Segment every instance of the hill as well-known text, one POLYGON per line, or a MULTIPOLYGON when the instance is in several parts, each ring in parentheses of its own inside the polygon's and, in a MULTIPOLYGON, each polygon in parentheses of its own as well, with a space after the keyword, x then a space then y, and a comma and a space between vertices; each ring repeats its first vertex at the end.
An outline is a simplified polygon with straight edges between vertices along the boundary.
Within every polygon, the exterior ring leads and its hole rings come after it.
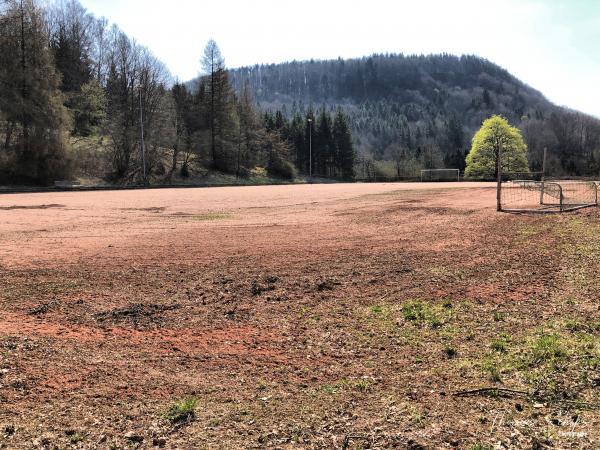
POLYGON ((360 157, 363 162, 370 160, 379 161, 379 167, 386 167, 381 161, 388 161, 398 174, 410 175, 420 168, 464 167, 464 157, 470 146, 471 138, 484 119, 493 114, 501 114, 522 130, 529 149, 530 170, 540 171, 543 148, 548 147, 548 170, 555 175, 592 175, 598 173, 600 153, 600 121, 592 117, 554 105, 538 91, 527 85, 496 64, 476 56, 385 54, 377 55, 356 59, 294 62, 238 68, 230 71, 230 78, 235 89, 240 93, 247 82, 261 109, 268 111, 281 110, 287 118, 317 108, 333 109, 340 107, 348 114, 360 157))

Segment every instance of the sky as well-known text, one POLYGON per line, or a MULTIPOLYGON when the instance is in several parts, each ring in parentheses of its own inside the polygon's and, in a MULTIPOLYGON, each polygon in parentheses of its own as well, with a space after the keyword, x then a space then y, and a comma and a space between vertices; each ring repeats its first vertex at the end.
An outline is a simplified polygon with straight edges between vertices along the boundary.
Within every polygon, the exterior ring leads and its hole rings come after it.
POLYGON ((104 16, 149 49, 167 65, 174 77, 186 82, 200 73, 200 58, 206 42, 211 38, 216 40, 230 69, 260 63, 274 63, 294 60, 360 57, 375 53, 427 54, 431 53, 474 54, 485 58, 503 67, 523 81, 543 93, 553 102, 600 117, 600 0, 308 0, 229 0, 225 1, 187 0, 80 0, 85 7, 97 16, 104 16))

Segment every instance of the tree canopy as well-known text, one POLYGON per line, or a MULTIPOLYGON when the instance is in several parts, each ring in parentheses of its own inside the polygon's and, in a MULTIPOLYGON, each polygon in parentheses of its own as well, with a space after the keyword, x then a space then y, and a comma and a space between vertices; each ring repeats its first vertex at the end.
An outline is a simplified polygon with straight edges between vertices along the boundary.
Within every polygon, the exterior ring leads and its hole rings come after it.
POLYGON ((290 121, 282 111, 278 110, 274 113, 267 111, 264 115, 264 124, 268 132, 278 133, 288 143, 295 158, 295 165, 301 173, 307 174, 311 173, 310 164, 312 155, 312 174, 319 177, 339 179, 350 181, 355 178, 355 168, 356 156, 351 132, 348 123, 347 117, 340 107, 335 114, 323 108, 315 112, 311 109, 304 115, 296 113, 290 121))
POLYGON ((466 159, 465 176, 473 178, 493 178, 496 174, 496 159, 501 149, 501 167, 503 173, 518 172, 528 172, 527 147, 523 140, 519 129, 510 125, 508 121, 502 116, 494 115, 483 122, 482 126, 473 137, 471 149, 466 159))
MULTIPOLYGON (((165 65, 148 50, 105 19, 97 19, 76 0, 43 3, 35 0, 0 0, 0 183, 51 184, 59 179, 100 178, 119 184, 172 181, 175 176, 204 178, 211 170, 246 178, 262 171, 272 177, 291 179, 297 175, 292 145, 279 131, 270 134, 262 121, 249 84, 238 93, 233 90, 223 56, 214 40, 209 40, 202 57, 202 73, 195 83, 173 83, 165 65)), ((275 122, 282 129, 284 121, 281 112, 275 122)))
POLYGON ((597 176, 600 170, 600 119, 551 104, 540 92, 525 84, 496 64, 474 55, 455 56, 446 54, 432 55, 375 54, 361 58, 348 59, 296 61, 239 68, 229 71, 233 87, 238 93, 248 82, 262 110, 281 109, 289 119, 297 113, 304 115, 311 105, 321 105, 334 112, 340 106, 347 117, 358 159, 372 166, 376 175, 417 177, 420 169, 439 168, 457 168, 463 170, 472 137, 485 119, 495 114, 502 116, 521 129, 528 148, 528 159, 531 170, 541 171, 545 147, 547 151, 546 170, 551 175, 582 175, 597 176))

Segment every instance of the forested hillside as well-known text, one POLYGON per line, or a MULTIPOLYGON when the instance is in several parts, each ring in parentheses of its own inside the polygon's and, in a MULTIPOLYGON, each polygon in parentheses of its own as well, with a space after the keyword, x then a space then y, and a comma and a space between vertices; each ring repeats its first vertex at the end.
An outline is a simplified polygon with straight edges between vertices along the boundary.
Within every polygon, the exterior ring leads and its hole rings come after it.
POLYGON ((281 112, 291 119, 317 108, 333 109, 340 107, 348 114, 359 155, 359 167, 385 167, 399 175, 414 175, 419 168, 464 168, 464 161, 472 136, 484 119, 494 114, 501 114, 522 130, 529 150, 530 170, 540 171, 543 148, 548 147, 548 169, 553 175, 589 175, 598 174, 600 157, 600 120, 553 105, 539 92, 523 83, 499 66, 476 56, 457 57, 449 55, 411 56, 392 54, 367 56, 361 59, 297 62, 239 68, 230 72, 234 89, 239 90, 248 83, 262 109, 281 112), (383 165, 377 161, 389 161, 383 165))
MULTIPOLYGON (((246 177, 253 171, 279 178, 294 178, 295 172, 291 145, 274 130, 268 130, 248 93, 236 96, 229 81, 223 58, 215 41, 208 42, 202 57, 202 75, 193 91, 173 82, 167 68, 148 50, 103 18, 98 20, 75 0, 47 3, 31 0, 0 0, 0 184, 51 184, 57 180, 87 177, 104 182, 125 184, 171 182, 174 176, 185 177, 212 172, 246 177)), ((202 52, 200 47, 197 55, 189 55, 195 66, 202 52)))
POLYGON ((414 176, 423 168, 463 168, 472 136, 484 119, 498 113, 523 130, 531 170, 539 172, 544 147, 549 151, 548 170, 553 175, 597 175, 600 169, 600 120, 556 106, 496 64, 474 56, 433 55, 429 56, 375 55, 359 59, 284 63, 228 70, 216 43, 212 40, 189 59, 194 66, 201 58, 201 76, 192 83, 174 83, 166 67, 147 49, 105 19, 92 16, 75 0, 44 2, 33 0, 0 0, 0 184, 51 184, 54 180, 83 178, 112 183, 169 183, 175 178, 202 177, 210 173, 227 174, 238 179, 259 174, 264 177, 293 179, 297 173, 348 180, 376 175, 414 176))

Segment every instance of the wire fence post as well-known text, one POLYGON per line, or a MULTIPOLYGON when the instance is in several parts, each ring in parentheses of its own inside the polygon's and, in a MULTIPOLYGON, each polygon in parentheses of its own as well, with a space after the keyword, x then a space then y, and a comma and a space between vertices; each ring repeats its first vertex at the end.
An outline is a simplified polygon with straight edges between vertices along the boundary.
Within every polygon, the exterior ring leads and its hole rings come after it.
POLYGON ((502 183, 501 163, 501 159, 502 147, 500 142, 497 149, 496 161, 497 183, 497 211, 502 211, 501 195, 502 183))
POLYGON ((543 154, 542 168, 541 181, 540 201, 540 205, 543 205, 544 192, 545 180, 546 163, 547 149, 548 148, 544 147, 543 154))
POLYGON ((139 86, 139 98, 140 120, 141 146, 142 153, 143 175, 143 180, 144 184, 148 184, 147 183, 146 156, 145 148, 144 129, 143 109, 142 96, 142 88, 143 87, 139 86))
POLYGON ((564 210, 564 198, 562 186, 559 185, 559 189, 560 207, 560 211, 563 212, 564 210))

